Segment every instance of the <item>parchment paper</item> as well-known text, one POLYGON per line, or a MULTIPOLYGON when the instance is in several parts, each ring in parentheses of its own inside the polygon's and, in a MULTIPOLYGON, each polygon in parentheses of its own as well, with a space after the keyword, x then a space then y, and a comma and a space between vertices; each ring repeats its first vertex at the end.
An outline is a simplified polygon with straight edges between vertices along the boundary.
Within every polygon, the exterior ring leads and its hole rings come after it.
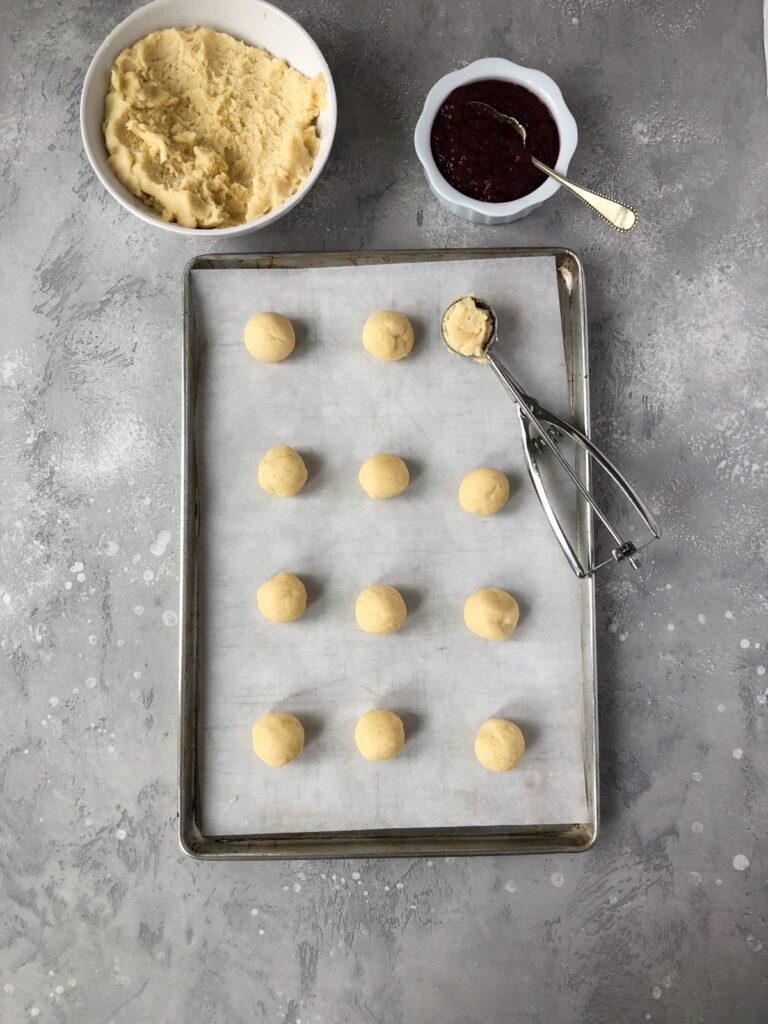
POLYGON ((211 834, 275 833, 296 831, 565 823, 586 820, 579 590, 525 476, 514 406, 488 368, 449 354, 439 339, 440 317, 451 300, 472 291, 495 305, 511 369, 540 400, 568 416, 567 388, 554 258, 544 257, 327 269, 195 271, 193 286, 202 362, 196 429, 201 486, 200 584, 201 768, 203 826, 211 834), (301 758, 280 770, 268 769, 251 753, 251 723, 271 709, 292 711, 306 724, 307 746, 301 758), (507 642, 491 643, 473 636, 462 623, 463 600, 477 588, 494 585, 509 589, 521 604, 520 626, 507 642), (297 325, 297 351, 283 364, 263 365, 250 358, 241 340, 244 322, 257 310, 279 310, 297 325), (392 708, 404 718, 407 739, 403 754, 387 763, 367 763, 357 753, 352 730, 360 713, 377 706, 392 708), (510 717, 521 725, 529 747, 513 773, 489 774, 474 759, 475 730, 490 716, 510 717), (412 356, 396 364, 376 361, 361 346, 362 324, 379 307, 405 311, 416 327, 416 344, 412 356), (367 636, 354 623, 354 601, 360 589, 382 581, 401 589, 410 612, 403 630, 388 636, 367 636), (292 624, 274 626, 260 618, 254 594, 261 581, 284 569, 297 573, 307 584, 311 603, 304 617, 292 624), (501 468, 511 477, 512 495, 504 511, 487 520, 468 515, 458 507, 457 488, 464 473, 482 464, 501 468), (256 479, 258 461, 268 448, 282 442, 297 448, 310 468, 310 483, 294 500, 262 493, 256 479), (360 489, 356 473, 366 457, 378 451, 398 452, 411 467, 412 486, 395 500, 373 502, 360 489))

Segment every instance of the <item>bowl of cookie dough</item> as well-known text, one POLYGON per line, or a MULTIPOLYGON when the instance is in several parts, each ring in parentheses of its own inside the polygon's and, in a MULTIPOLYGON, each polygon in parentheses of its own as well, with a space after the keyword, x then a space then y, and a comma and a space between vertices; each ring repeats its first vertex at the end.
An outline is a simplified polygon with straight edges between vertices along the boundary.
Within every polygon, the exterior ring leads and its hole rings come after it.
POLYGON ((302 201, 322 173, 333 143, 338 113, 332 75, 318 45, 296 21, 265 0, 153 0, 119 23, 97 50, 86 74, 81 97, 80 122, 85 152, 100 182, 122 206, 145 223, 179 235, 230 237, 257 231, 273 223, 302 201))

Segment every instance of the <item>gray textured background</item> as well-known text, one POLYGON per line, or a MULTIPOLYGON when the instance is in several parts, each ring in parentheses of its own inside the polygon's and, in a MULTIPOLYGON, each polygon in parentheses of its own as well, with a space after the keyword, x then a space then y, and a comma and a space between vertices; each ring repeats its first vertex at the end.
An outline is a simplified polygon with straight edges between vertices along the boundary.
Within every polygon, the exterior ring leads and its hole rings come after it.
POLYGON ((180 855, 175 821, 180 273, 187 258, 209 246, 149 230, 110 200, 86 165, 76 125, 80 86, 91 54, 132 3, 4 0, 1 32, 3 237, 1 417, 3 710, 0 732, 0 1020, 152 1024, 159 1020, 438 1022, 764 1022, 768 1011, 766 809, 767 516, 766 275, 768 110, 758 0, 488 1, 462 4, 284 0, 328 55, 340 96, 340 126, 331 163, 310 198, 278 225, 230 248, 301 249, 566 243, 585 258, 590 309, 596 435, 643 485, 667 528, 663 544, 640 576, 614 573, 600 581, 598 628, 603 764, 603 831, 597 847, 585 855, 518 859, 205 865, 180 855), (644 219, 632 237, 620 238, 563 193, 527 221, 500 229, 470 227, 437 208, 412 152, 411 133, 424 95, 437 76, 473 58, 499 54, 548 70, 561 85, 582 133, 572 172, 637 201, 644 219))

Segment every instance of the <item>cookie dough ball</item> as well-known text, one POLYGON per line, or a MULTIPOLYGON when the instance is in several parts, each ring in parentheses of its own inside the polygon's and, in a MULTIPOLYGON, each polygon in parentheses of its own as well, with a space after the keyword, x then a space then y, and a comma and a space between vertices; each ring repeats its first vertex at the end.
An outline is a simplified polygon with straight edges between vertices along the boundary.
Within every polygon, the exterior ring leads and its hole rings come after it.
POLYGON ((373 499, 384 499, 393 497, 401 493, 408 487, 410 478, 408 468, 404 460, 395 454, 379 453, 368 458, 363 464, 359 473, 359 482, 365 492, 373 499))
POLYGON ((408 356, 412 349, 414 340, 414 333, 411 323, 404 314, 391 310, 380 310, 368 318, 363 328, 363 344, 366 350, 378 359, 389 361, 396 361, 408 356))
POLYGON ((295 759, 303 751, 305 736, 304 729, 300 721, 293 714, 282 712, 273 712, 265 715, 254 724, 252 730, 252 743, 254 752, 266 764, 271 767, 280 767, 295 759))
POLYGON ((406 620, 407 612, 405 603, 401 595, 394 587, 386 585, 374 585, 361 592, 356 600, 355 611, 356 622, 361 629, 371 634, 386 634, 398 630, 406 620))
POLYGON ((456 301, 447 309, 442 321, 442 334, 448 346, 461 355, 472 357, 480 362, 484 360, 485 347, 490 339, 493 329, 493 321, 488 311, 476 304, 474 296, 468 295, 456 301))
POLYGON ((502 772, 511 770, 518 764, 525 752, 525 743, 522 731, 514 722, 499 718, 491 718, 481 726, 476 736, 474 748, 477 759, 489 771, 502 772))
POLYGON ((257 592, 257 602, 259 610, 268 621, 275 623, 285 623, 293 621, 300 617, 306 609, 307 601, 306 589, 302 581, 291 572, 282 572, 262 583, 257 592))
POLYGON ((375 709, 367 712, 358 720, 355 730, 355 742, 361 755, 369 761, 380 761, 394 757, 401 751, 405 740, 403 723, 399 716, 387 709, 375 709))
POLYGON ((296 495, 304 486, 308 477, 308 472, 305 464, 298 452, 286 445, 280 445, 269 449, 259 463, 258 472, 258 483, 266 492, 284 497, 290 497, 296 495))
POLYGON ((295 345, 295 334, 292 322, 279 313, 263 312, 250 317, 244 329, 244 343, 251 356, 258 360, 273 363, 284 360, 293 352, 295 345))
POLYGON ((463 510, 471 514, 479 516, 489 516, 494 514, 504 507, 508 500, 510 491, 508 479, 501 471, 492 468, 482 467, 472 471, 463 478, 459 490, 459 501, 463 510))
POLYGON ((508 638, 517 626, 519 618, 519 607, 517 601, 507 592, 498 588, 485 588, 475 592, 467 598, 464 608, 464 621, 467 627, 477 635, 485 639, 494 641, 508 638))

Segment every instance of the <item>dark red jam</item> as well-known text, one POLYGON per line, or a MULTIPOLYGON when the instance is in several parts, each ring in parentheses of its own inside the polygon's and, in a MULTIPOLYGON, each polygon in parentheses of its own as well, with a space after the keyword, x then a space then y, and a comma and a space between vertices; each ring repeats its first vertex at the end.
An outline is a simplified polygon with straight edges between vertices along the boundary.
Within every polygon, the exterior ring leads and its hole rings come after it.
POLYGON ((551 167, 556 163, 560 144, 558 129, 546 105, 525 87, 502 80, 482 80, 459 87, 451 92, 438 111, 431 132, 432 153, 439 171, 450 184, 466 196, 486 202, 499 203, 515 200, 532 192, 546 180, 546 176, 532 164, 529 153, 551 167), (526 146, 513 125, 505 123, 490 112, 472 104, 473 99, 487 103, 503 114, 514 116, 527 130, 526 146))

